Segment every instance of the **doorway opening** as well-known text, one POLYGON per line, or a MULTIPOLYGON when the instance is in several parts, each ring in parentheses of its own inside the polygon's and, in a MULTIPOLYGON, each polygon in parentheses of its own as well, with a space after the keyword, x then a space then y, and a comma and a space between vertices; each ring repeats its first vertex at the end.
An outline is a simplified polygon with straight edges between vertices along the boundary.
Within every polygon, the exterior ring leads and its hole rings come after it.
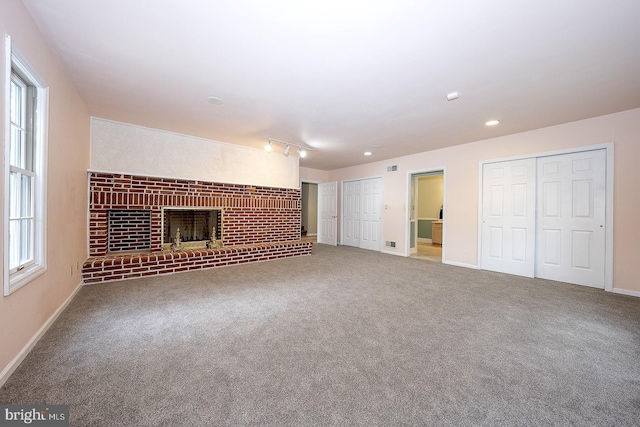
POLYGON ((301 182, 301 240, 317 242, 318 211, 318 183, 310 182, 301 182))
POLYGON ((445 190, 444 169, 434 169, 414 172, 410 172, 409 177, 408 195, 410 211, 408 226, 408 247, 407 254, 413 258, 439 262, 443 261, 443 252, 445 221, 445 190))

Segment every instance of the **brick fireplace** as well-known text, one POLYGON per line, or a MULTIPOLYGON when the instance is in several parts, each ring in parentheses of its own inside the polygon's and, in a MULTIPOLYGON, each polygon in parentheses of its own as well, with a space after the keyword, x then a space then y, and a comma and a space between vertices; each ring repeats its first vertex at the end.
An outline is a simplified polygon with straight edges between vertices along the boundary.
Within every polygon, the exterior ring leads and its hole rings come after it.
POLYGON ((89 210, 89 258, 83 268, 83 278, 86 283, 93 283, 181 271, 176 268, 194 269, 215 267, 237 262, 252 262, 284 257, 310 254, 312 243, 300 241, 301 199, 300 189, 292 189, 231 184, 95 172, 89 172, 90 205, 89 210), (215 210, 220 216, 207 221, 216 221, 216 237, 222 242, 222 248, 216 249, 199 248, 173 253, 163 249, 163 210, 215 210))

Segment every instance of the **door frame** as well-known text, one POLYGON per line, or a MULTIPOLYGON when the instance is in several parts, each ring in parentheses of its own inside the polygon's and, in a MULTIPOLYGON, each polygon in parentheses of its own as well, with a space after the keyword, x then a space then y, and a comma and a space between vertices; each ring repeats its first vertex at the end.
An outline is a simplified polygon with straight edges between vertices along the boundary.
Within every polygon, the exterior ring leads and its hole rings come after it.
MULTIPOLYGON (((406 171, 406 199, 405 204, 406 208, 405 235, 404 257, 410 256, 410 249, 411 229, 410 225, 411 221, 411 183, 414 178, 414 175, 418 175, 432 173, 441 172, 443 177, 443 219, 446 214, 447 204, 447 175, 446 166, 439 166, 441 167, 436 167, 406 171)), ((446 237, 447 221, 443 221, 442 240, 442 264, 446 263, 445 253, 446 243, 446 237)), ((417 232, 417 217, 416 219, 416 234, 417 232)), ((416 247, 417 245, 417 238, 416 240, 416 247)), ((417 186, 415 190, 417 191, 417 186)))
POLYGON ((483 189, 483 166, 486 164, 507 161, 552 156, 598 150, 604 149, 606 154, 606 171, 605 224, 605 282, 604 291, 613 292, 613 215, 614 207, 613 203, 614 199, 614 142, 605 143, 543 152, 526 154, 508 157, 484 160, 479 161, 478 180, 478 239, 477 252, 478 268, 482 270, 482 211, 483 189))
MULTIPOLYGON (((317 185, 321 183, 321 181, 317 181, 304 179, 300 179, 300 183, 299 186, 301 194, 301 220, 302 218, 302 187, 303 183, 311 184, 315 184, 317 185)), ((316 232, 318 228, 319 216, 319 215, 317 215, 316 224, 316 232)), ((316 202, 317 207, 318 205, 320 196, 318 191, 318 199, 316 202)), ((317 232, 316 234, 316 240, 317 238, 317 232)))

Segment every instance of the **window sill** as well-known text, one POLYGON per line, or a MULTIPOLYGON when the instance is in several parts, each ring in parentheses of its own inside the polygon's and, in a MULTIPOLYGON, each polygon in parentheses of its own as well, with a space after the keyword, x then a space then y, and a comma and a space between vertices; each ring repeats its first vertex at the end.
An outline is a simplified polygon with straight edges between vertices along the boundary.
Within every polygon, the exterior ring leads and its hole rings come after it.
POLYGON ((4 296, 8 296, 19 289, 32 281, 39 276, 46 272, 46 267, 42 265, 37 265, 37 264, 26 268, 18 272, 11 274, 8 282, 8 286, 5 286, 4 292, 4 296))

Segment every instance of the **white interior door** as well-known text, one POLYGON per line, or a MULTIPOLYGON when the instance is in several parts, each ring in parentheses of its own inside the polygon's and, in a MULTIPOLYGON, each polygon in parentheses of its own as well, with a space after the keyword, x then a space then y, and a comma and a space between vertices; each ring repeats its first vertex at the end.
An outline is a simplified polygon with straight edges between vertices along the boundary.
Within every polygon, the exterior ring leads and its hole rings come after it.
POLYGON ((379 251, 381 248, 381 222, 382 178, 374 178, 361 181, 361 211, 360 218, 361 230, 360 247, 366 249, 379 251))
POLYGON ((361 186, 361 181, 348 181, 343 183, 343 215, 342 236, 341 243, 344 245, 359 247, 360 245, 360 232, 361 186))
POLYGON ((485 164, 483 166, 482 212, 482 231, 481 264, 483 269, 530 277, 534 277, 535 263, 535 216, 536 158, 485 164))
POLYGON ((605 287, 605 256, 606 154, 605 149, 538 158, 538 200, 536 277, 601 288, 605 287))
POLYGON ((318 183, 318 209, 320 213, 318 220, 318 235, 317 239, 318 243, 327 244, 337 246, 337 182, 318 183))

